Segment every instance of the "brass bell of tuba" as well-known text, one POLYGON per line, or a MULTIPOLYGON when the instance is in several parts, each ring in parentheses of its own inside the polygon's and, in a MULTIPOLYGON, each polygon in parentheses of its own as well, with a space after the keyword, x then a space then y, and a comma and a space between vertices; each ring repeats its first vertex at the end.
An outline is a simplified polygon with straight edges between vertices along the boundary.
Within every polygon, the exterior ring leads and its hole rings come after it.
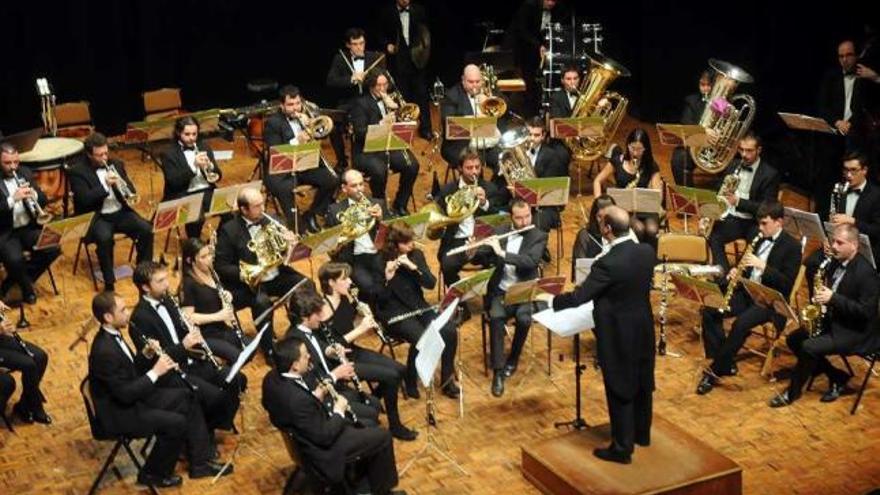
POLYGON ((699 123, 708 133, 708 143, 703 146, 690 147, 691 156, 697 166, 709 173, 718 173, 724 170, 735 156, 739 141, 749 129, 756 110, 755 100, 748 94, 733 94, 740 83, 753 83, 753 77, 742 69, 730 63, 716 59, 709 59, 709 66, 716 72, 713 85, 699 123))

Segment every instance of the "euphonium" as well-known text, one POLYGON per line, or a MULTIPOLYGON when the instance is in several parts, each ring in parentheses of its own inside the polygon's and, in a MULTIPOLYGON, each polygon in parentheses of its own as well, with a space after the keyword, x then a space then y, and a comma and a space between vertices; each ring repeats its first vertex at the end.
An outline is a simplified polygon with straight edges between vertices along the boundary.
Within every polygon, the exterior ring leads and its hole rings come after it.
POLYGON ((429 212, 429 216, 426 236, 430 239, 438 239, 442 233, 442 229, 449 225, 456 224, 468 217, 473 215, 476 210, 479 206, 479 201, 476 194, 477 184, 476 179, 474 184, 467 184, 463 187, 461 187, 454 193, 444 198, 446 206, 446 213, 444 214, 436 203, 431 202, 422 207, 417 213, 422 213, 429 212))
POLYGON ((750 126, 756 109, 755 101, 750 95, 742 94, 733 95, 739 83, 750 83, 754 80, 747 72, 730 63, 715 59, 709 59, 709 66, 716 71, 715 79, 706 105, 698 125, 711 132, 710 142, 706 145, 691 147, 690 152, 696 165, 709 173, 717 173, 725 169, 734 157, 740 140, 745 134, 750 126))
POLYGON ((104 165, 108 173, 116 177, 118 182, 113 187, 116 191, 130 208, 134 208, 140 201, 140 196, 132 190, 124 179, 118 172, 114 165, 110 162, 108 160, 104 165))
MULTIPOLYGON (((739 163, 732 172, 726 175, 723 179, 717 195, 718 198, 722 199, 728 195, 732 195, 735 194, 739 186, 741 180, 738 173, 739 171, 739 163)), ((710 235, 713 222, 709 217, 702 217, 699 221, 698 231, 700 236, 707 237, 710 235)), ((725 214, 733 213, 728 205, 728 210, 725 214)))
POLYGON ((828 265, 833 258, 827 255, 820 264, 813 278, 813 297, 810 303, 801 310, 800 317, 802 325, 808 332, 811 337, 815 337, 821 334, 823 330, 823 320, 827 311, 827 306, 817 303, 815 299, 815 293, 824 286, 825 273, 828 265))
POLYGON ((343 227, 340 237, 339 243, 340 245, 354 240, 369 232, 375 226, 376 218, 369 212, 373 205, 371 201, 362 193, 360 193, 355 203, 337 214, 337 219, 343 227))
POLYGON ((322 139, 330 135, 334 126, 333 120, 329 116, 321 115, 318 105, 308 100, 302 99, 303 111, 304 118, 299 117, 305 132, 313 139, 322 139))
MULTIPOLYGON (((493 66, 485 64, 481 64, 480 69, 482 80, 482 91, 475 96, 477 103, 476 116, 483 117, 502 117, 507 111, 507 104, 502 98, 492 95, 497 82, 497 78, 493 66)), ((494 147, 499 143, 500 137, 500 131, 496 129, 496 136, 485 138, 472 138, 469 144, 471 148, 480 150, 494 147)))
POLYGON ((606 88, 618 77, 627 77, 631 74, 625 67, 611 59, 595 54, 591 54, 591 70, 579 89, 579 95, 572 110, 571 118, 596 117, 601 118, 603 122, 602 134, 596 137, 570 138, 565 139, 565 144, 571 151, 574 158, 578 160, 591 161, 603 155, 626 113, 628 99, 614 92, 607 92, 606 88))
POLYGON ((499 168, 500 172, 506 179, 509 184, 527 179, 531 179, 536 177, 532 163, 526 152, 532 149, 529 131, 525 125, 509 129, 502 134, 498 145, 502 150, 499 155, 499 168))
MULTIPOLYGON (((37 223, 39 225, 44 225, 48 223, 52 220, 52 215, 44 210, 40 205, 38 200, 38 196, 35 189, 34 194, 23 199, 25 207, 37 223)), ((12 173, 14 180, 19 187, 30 187, 30 184, 19 175, 15 169, 12 173)))
POLYGON ((730 278, 724 296, 723 303, 723 307, 718 310, 723 313, 730 312, 730 304, 734 291, 739 284, 742 277, 742 273, 745 267, 744 265, 744 261, 747 256, 753 253, 758 243, 761 239, 761 235, 759 232, 753 239, 747 247, 736 267, 735 276, 730 278))
POLYGON ((251 264, 244 261, 239 262, 242 280, 253 289, 259 284, 266 273, 277 268, 286 262, 288 252, 290 248, 290 243, 287 238, 288 229, 276 220, 263 213, 264 218, 268 219, 269 223, 264 223, 251 238, 247 245, 248 249, 255 253, 257 260, 257 264, 251 264))

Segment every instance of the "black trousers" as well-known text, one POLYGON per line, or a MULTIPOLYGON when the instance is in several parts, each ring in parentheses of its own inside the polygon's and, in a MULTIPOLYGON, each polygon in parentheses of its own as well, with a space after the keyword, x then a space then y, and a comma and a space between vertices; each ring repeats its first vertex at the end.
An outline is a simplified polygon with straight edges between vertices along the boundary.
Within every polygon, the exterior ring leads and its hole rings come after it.
MULTIPOLYGON (((274 279, 268 282, 261 283, 258 287, 256 293, 243 283, 232 285, 225 287, 233 294, 233 305, 236 311, 247 306, 251 309, 252 318, 256 319, 264 312, 272 307, 272 301, 269 297, 278 297, 282 296, 301 280, 306 277, 287 266, 280 266, 279 275, 274 279)), ((269 327, 259 345, 266 355, 271 355, 274 338, 273 318, 270 314, 265 321, 269 323, 269 327)), ((257 328, 258 333, 261 328, 257 328)))
POLYGON ((835 346, 831 333, 825 333, 816 337, 810 337, 808 332, 803 329, 798 329, 787 337, 786 341, 788 346, 797 357, 797 362, 788 389, 789 400, 794 400, 800 397, 804 385, 811 376, 825 374, 830 382, 842 385, 846 383, 850 377, 848 373, 833 366, 827 359, 828 355, 840 353, 841 349, 835 346))
POLYGON ((413 193, 413 188, 419 172, 419 162, 409 150, 402 151, 363 153, 357 154, 354 158, 354 168, 369 178, 371 194, 373 198, 385 200, 389 170, 400 173, 400 181, 397 193, 392 203, 394 209, 405 209, 407 204, 413 193))
MULTIPOLYGON (((426 328, 437 315, 435 312, 428 312, 416 317, 410 318, 397 323, 388 328, 389 335, 402 339, 410 344, 408 352, 406 368, 406 382, 412 384, 417 382, 418 376, 416 371, 415 362, 418 352, 416 345, 426 328)), ((457 329, 454 323, 451 321, 440 330, 445 345, 441 357, 441 384, 446 384, 452 379, 455 369, 455 356, 457 345, 457 329)))
POLYGON ((40 384, 48 364, 48 355, 43 349, 29 342, 25 342, 25 346, 34 356, 29 356, 10 335, 0 335, 0 366, 15 371, 21 371, 22 391, 20 402, 28 411, 43 411, 42 395, 40 391, 40 384))
POLYGON ((290 174, 265 175, 263 182, 270 193, 278 200, 288 227, 294 227, 294 215, 293 210, 295 202, 294 189, 295 185, 309 185, 317 188, 312 205, 301 217, 306 220, 316 216, 324 216, 333 198, 339 184, 339 179, 324 166, 323 163, 316 168, 297 173, 295 178, 290 174))
MULTIPOLYGON (((219 429, 232 430, 234 417, 239 407, 239 392, 247 379, 240 373, 229 386, 223 386, 223 379, 228 374, 229 368, 225 366, 219 371, 206 361, 195 360, 191 363, 180 366, 186 371, 189 381, 197 387, 195 394, 204 416, 204 421, 209 430, 219 429)), ((161 380, 162 385, 168 387, 181 388, 186 386, 177 376, 170 374, 161 380)))
POLYGON ((0 373, 0 410, 5 411, 9 399, 13 394, 16 388, 15 380, 8 374, 4 372, 5 373, 0 373))
POLYGON ((730 215, 724 219, 715 222, 709 238, 709 243, 714 263, 722 266, 725 273, 729 270, 730 266, 725 254, 725 247, 727 243, 740 239, 751 240, 757 232, 757 225, 754 219, 744 219, 730 215))
POLYGON ((603 375, 610 420, 612 439, 614 445, 625 452, 632 453, 635 441, 644 444, 650 443, 650 433, 652 421, 653 387, 653 357, 639 360, 637 374, 638 380, 636 392, 632 398, 627 398, 614 393, 607 377, 603 375))
POLYGON ((131 210, 123 209, 117 212, 109 214, 97 214, 94 218, 86 237, 87 241, 94 242, 101 272, 103 276, 106 288, 112 287, 115 281, 113 254, 114 243, 113 234, 122 233, 129 237, 135 242, 137 251, 137 263, 153 259, 153 233, 151 224, 135 212, 131 210))
POLYGON ((689 151, 683 147, 676 147, 673 151, 671 162, 671 166, 676 186, 677 185, 690 186, 694 186, 693 175, 696 166, 690 155, 689 151))
POLYGON ((517 364, 532 324, 532 317, 534 305, 530 303, 511 305, 504 305, 504 293, 493 295, 490 300, 488 308, 490 337, 490 360, 491 368, 497 372, 503 368, 506 363, 515 366, 517 364), (509 318, 515 318, 515 331, 510 352, 506 360, 504 354, 504 343, 506 334, 505 325, 509 318))
POLYGON ((344 462, 349 463, 357 462, 357 469, 369 483, 370 493, 383 494, 387 493, 398 484, 398 476, 392 438, 388 431, 377 427, 358 428, 350 427, 345 427, 336 441, 345 455, 344 462))
MULTIPOLYGON (((201 326, 202 336, 208 343, 214 354, 231 364, 236 361, 242 350, 242 345, 232 329, 224 325, 211 324, 201 326)), ((246 345, 252 340, 243 334, 244 345, 246 345)))
MULTIPOLYGON (((425 69, 418 69, 413 63, 408 49, 404 49, 393 56, 389 64, 398 89, 404 97, 407 102, 414 103, 420 107, 419 130, 423 137, 430 135, 432 129, 428 104, 428 87, 425 69)), ((403 45, 403 39, 400 44, 403 45)))
POLYGON ((209 432, 199 400, 186 388, 160 386, 141 404, 137 404, 139 424, 133 431, 120 433, 133 433, 139 436, 156 435, 156 441, 144 465, 144 472, 161 476, 172 475, 180 453, 185 445, 190 468, 205 465, 211 458, 213 451, 213 441, 209 432))
POLYGON ((780 330, 785 325, 785 320, 771 309, 761 307, 754 304, 742 288, 737 288, 734 293, 730 303, 731 310, 729 314, 722 315, 717 309, 704 307, 701 311, 704 349, 706 357, 713 360, 711 367, 713 373, 718 376, 729 375, 737 354, 748 337, 752 328, 770 321, 780 330), (736 317, 729 334, 725 336, 723 325, 723 319, 728 317, 736 317))
POLYGON ((5 234, 0 235, 0 261, 5 267, 8 282, 4 280, 4 286, 19 285, 23 294, 29 294, 34 292, 33 284, 48 268, 61 252, 59 247, 37 250, 32 249, 39 238, 42 228, 32 223, 26 226, 15 229, 5 234), (30 259, 26 260, 24 256, 24 251, 30 251, 30 259))
POLYGON ((402 426, 398 406, 398 391, 402 380, 406 372, 406 366, 384 355, 374 351, 353 345, 353 351, 351 358, 354 363, 355 370, 360 380, 378 383, 373 392, 383 400, 390 427, 402 426))

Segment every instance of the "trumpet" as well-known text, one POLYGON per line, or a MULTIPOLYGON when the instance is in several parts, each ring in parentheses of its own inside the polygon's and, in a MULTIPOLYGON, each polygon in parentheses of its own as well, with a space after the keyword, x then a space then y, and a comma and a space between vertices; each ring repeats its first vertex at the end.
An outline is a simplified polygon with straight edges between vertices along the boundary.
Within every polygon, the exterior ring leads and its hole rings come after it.
POLYGON ((25 206, 29 213, 39 225, 44 225, 48 223, 52 220, 52 215, 44 210, 42 208, 39 203, 37 193, 24 178, 19 175, 16 170, 12 171, 13 178, 18 186, 21 188, 32 188, 32 194, 23 199, 25 206))
POLYGON ((204 156, 208 163, 208 165, 204 168, 199 168, 201 171, 206 181, 211 184, 215 184, 220 180, 220 176, 216 169, 215 164, 211 161, 206 152, 199 150, 197 144, 194 144, 195 160, 198 160, 199 156, 204 156))
MULTIPOLYGON (((170 294, 166 294, 166 298, 173 306, 180 318, 180 322, 188 332, 197 331, 196 325, 195 325, 187 314, 182 311, 177 298, 170 294)), ((202 338, 199 344, 200 348, 205 355, 205 357, 217 370, 221 370, 222 367, 214 355, 206 340, 202 338)))
MULTIPOLYGON (((18 332, 13 326, 11 333, 12 338, 16 343, 29 357, 33 358, 34 356, 33 352, 28 348, 18 332)), ((7 321, 8 319, 5 314, 7 310, 5 307, 0 307, 0 323, 7 321)))
MULTIPOLYGON (((334 403, 334 404, 338 402, 340 397, 334 386, 332 379, 328 378, 324 378, 319 381, 319 386, 322 386, 324 389, 330 396, 334 403)), ((349 416, 352 422, 356 423, 358 419, 355 413, 350 404, 346 405, 346 412, 349 416)))
POLYGON ((119 173, 115 166, 111 162, 107 161, 102 163, 102 166, 106 168, 108 175, 113 177, 116 179, 116 183, 112 186, 115 191, 125 202, 130 208, 134 208, 140 201, 140 196, 134 191, 132 189, 119 173))
POLYGON ((463 245, 452 249, 447 252, 447 256, 461 253, 485 245, 494 240, 501 240, 516 234, 519 234, 535 228, 534 223, 522 228, 513 230, 506 233, 489 236, 480 240, 463 245))
POLYGON ((396 83, 390 73, 386 73, 392 86, 395 90, 389 94, 383 92, 383 101, 385 101, 386 106, 394 110, 394 117, 396 122, 411 122, 418 121, 420 114, 420 109, 418 105, 414 103, 409 103, 404 100, 403 96, 400 92, 396 83), (393 104, 390 107, 386 98, 393 104))
MULTIPOLYGON (((166 354, 160 345, 141 334, 144 347, 142 353, 148 358, 165 356, 166 354)), ((198 386, 190 381, 185 371, 180 368, 178 364, 175 363, 174 369, 177 375, 192 392, 196 392, 198 390, 198 386)), ((129 325, 134 326, 130 321, 129 325)))
POLYGON ((389 340, 387 337, 381 324, 374 316, 372 311, 368 304, 363 302, 358 299, 359 291, 358 287, 352 287, 350 291, 353 301, 358 312, 363 318, 372 318, 376 325, 375 328, 377 335, 384 344, 388 344, 389 340))

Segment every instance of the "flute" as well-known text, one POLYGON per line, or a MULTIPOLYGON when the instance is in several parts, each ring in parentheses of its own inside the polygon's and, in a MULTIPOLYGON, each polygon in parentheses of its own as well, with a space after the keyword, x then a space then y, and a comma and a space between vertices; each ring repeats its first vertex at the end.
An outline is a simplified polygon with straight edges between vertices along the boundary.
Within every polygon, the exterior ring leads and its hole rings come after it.
POLYGON ((487 244, 495 239, 500 240, 504 239, 513 235, 525 232, 535 228, 534 223, 520 229, 516 229, 506 233, 493 235, 477 241, 452 249, 447 252, 447 255, 455 255, 487 244))

